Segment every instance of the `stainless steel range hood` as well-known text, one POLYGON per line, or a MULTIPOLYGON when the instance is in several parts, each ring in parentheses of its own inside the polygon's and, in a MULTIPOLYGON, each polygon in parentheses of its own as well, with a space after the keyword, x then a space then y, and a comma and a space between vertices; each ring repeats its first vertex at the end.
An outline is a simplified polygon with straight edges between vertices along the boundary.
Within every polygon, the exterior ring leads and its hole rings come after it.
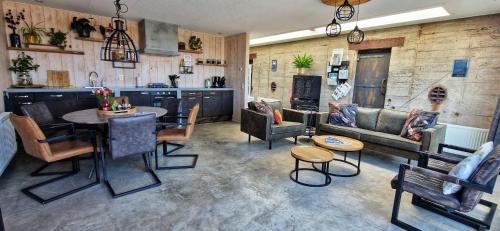
POLYGON ((175 56, 179 55, 178 50, 178 25, 155 21, 151 20, 144 19, 139 22, 140 49, 140 51, 145 54, 151 54, 165 56, 175 56))

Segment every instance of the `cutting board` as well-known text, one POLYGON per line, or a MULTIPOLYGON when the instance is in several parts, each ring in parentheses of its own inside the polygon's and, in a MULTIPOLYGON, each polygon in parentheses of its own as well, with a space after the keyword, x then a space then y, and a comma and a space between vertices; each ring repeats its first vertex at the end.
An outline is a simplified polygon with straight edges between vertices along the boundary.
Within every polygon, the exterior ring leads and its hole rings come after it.
POLYGON ((61 71, 49 70, 48 69, 47 74, 48 87, 68 87, 70 86, 69 73, 68 71, 61 71))

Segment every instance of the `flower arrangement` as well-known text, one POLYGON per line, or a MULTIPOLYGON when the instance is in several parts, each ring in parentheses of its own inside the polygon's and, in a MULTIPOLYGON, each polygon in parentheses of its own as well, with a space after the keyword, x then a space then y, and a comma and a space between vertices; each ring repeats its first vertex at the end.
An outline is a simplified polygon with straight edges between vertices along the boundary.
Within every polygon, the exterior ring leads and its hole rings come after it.
POLYGON ((98 99, 99 101, 99 110, 107 111, 111 111, 111 106, 109 102, 111 98, 112 94, 112 91, 108 88, 104 88, 100 89, 97 89, 94 93, 98 99))
POLYGON ((24 15, 25 11, 24 9, 20 12, 14 17, 12 10, 9 9, 7 13, 5 14, 4 18, 8 27, 8 28, 12 29, 13 32, 11 33, 16 34, 16 30, 19 25, 20 25, 20 22, 25 20, 25 16, 24 15))

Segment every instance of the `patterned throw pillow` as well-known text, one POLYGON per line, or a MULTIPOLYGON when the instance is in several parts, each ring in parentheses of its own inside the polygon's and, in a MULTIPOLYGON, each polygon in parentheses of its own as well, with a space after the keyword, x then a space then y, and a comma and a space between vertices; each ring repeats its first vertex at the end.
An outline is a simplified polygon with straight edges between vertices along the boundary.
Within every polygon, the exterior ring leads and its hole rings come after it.
POLYGON ((277 124, 281 124, 283 121, 281 113, 277 110, 274 110, 274 123, 277 124))
POLYGON ((259 102, 255 102, 255 105, 257 112, 260 112, 265 114, 271 117, 274 123, 274 114, 272 108, 268 105, 264 103, 259 102))
MULTIPOLYGON (((448 175, 456 177, 463 180, 467 180, 474 172, 476 169, 486 157, 490 153, 494 150, 493 142, 490 142, 483 144, 475 153, 459 162, 457 165, 452 168, 448 175)), ((461 190, 462 186, 449 182, 443 182, 443 194, 447 195, 455 193, 461 190)))
POLYGON ((409 114, 404 125, 402 130, 400 136, 412 140, 417 141, 421 141, 422 137, 422 131, 425 129, 434 127, 436 125, 439 112, 430 112, 424 111, 420 109, 413 109, 409 114))
POLYGON ((349 127, 357 127, 356 124, 357 105, 355 104, 343 104, 331 103, 330 101, 329 106, 329 112, 330 114, 329 119, 329 123, 335 125, 349 127))

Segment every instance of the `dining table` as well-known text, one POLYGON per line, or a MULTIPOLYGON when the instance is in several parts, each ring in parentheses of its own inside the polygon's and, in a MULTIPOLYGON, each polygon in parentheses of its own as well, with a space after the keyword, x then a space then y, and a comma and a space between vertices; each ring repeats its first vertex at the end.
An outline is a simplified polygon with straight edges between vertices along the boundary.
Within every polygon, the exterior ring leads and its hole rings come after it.
MULTIPOLYGON (((116 115, 108 116, 104 116, 98 115, 98 108, 76 111, 65 114, 62 118, 67 121, 76 124, 80 125, 84 125, 88 129, 95 130, 96 134, 99 138, 97 138, 99 146, 102 166, 104 165, 105 157, 104 151, 105 153, 104 145, 106 142, 107 137, 106 126, 108 123, 110 118, 125 117, 129 116, 145 114, 154 113, 157 118, 161 117, 167 114, 168 111, 166 109, 158 107, 140 106, 135 106, 136 112, 128 114, 117 113, 116 115)), ((89 175, 89 179, 92 177, 94 170, 96 170, 97 176, 98 178, 99 172, 98 174, 97 169, 92 169, 89 175)), ((104 174, 105 169, 102 168, 104 174)))

